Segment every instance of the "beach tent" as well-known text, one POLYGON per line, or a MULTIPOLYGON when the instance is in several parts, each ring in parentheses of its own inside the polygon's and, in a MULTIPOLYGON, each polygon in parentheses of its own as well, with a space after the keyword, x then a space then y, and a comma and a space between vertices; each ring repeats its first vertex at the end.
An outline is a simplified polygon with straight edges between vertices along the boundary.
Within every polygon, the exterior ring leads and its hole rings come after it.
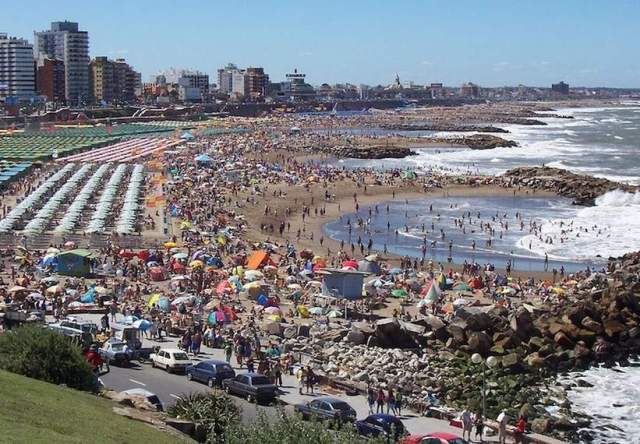
POLYGON ((374 261, 363 260, 359 262, 358 263, 358 270, 365 272, 366 272, 377 275, 381 273, 381 269, 378 263, 374 261))
POLYGON ((180 138, 183 140, 192 140, 196 137, 194 135, 187 131, 185 131, 181 136, 180 138))
POLYGON ((55 270, 57 273, 68 276, 81 277, 85 277, 89 276, 91 269, 90 262, 97 257, 93 252, 85 249, 76 249, 72 250, 69 250, 56 255, 57 263, 55 270))
POLYGON ((324 276, 322 283, 322 294, 326 296, 331 296, 353 300, 361 297, 363 290, 363 281, 365 276, 370 275, 368 273, 352 270, 325 269, 318 272, 324 276))
POLYGON ((208 164, 212 162, 213 160, 209 155, 205 154, 198 155, 200 156, 195 157, 195 161, 201 164, 208 164))
POLYGON ((253 253, 249 258, 247 264, 247 268, 251 270, 255 270, 266 265, 275 265, 275 263, 269 258, 269 254, 263 250, 258 250, 253 253))
POLYGON ((151 280, 156 281, 162 281, 166 279, 164 271, 164 269, 160 267, 152 267, 149 271, 149 276, 151 280))

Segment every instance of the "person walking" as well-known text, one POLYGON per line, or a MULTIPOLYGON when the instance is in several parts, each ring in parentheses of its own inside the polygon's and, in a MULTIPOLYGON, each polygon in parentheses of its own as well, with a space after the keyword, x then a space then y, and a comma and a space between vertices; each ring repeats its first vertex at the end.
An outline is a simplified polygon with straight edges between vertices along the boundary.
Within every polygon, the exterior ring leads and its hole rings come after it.
POLYGON ((230 363, 233 350, 233 346, 231 342, 232 341, 226 341, 225 344, 224 348, 225 350, 225 358, 227 363, 230 363))
POLYGON ((309 394, 309 390, 313 395, 314 391, 314 385, 316 376, 310 366, 307 366, 306 371, 306 393, 309 394))
POLYGON ((376 413, 384 413, 385 395, 381 387, 378 391, 376 399, 377 405, 376 413))
POLYGON ((392 388, 388 388, 387 403, 387 414, 391 413, 395 415, 396 414, 395 405, 395 395, 392 388))
POLYGON ((395 396, 395 404, 397 415, 397 416, 401 416, 401 412, 403 400, 403 396, 401 393, 401 391, 398 391, 395 396))
POLYGON ((473 423, 472 419, 472 415, 468 407, 465 408, 461 414, 461 418, 463 429, 463 435, 462 437, 464 440, 467 435, 467 440, 471 442, 471 434, 473 423))
POLYGON ((305 368, 301 366, 296 372, 296 376, 298 383, 299 390, 299 394, 302 395, 304 384, 305 386, 306 373, 305 368))
POLYGON ((272 368, 272 372, 275 384, 280 386, 281 387, 283 386, 282 375, 282 366, 279 359, 277 360, 276 360, 272 368))
POLYGON ((474 422, 475 426, 475 437, 476 441, 483 442, 483 432, 484 426, 482 412, 477 412, 479 413, 476 413, 474 422))
POLYGON ((376 393, 374 389, 370 386, 369 385, 367 392, 367 399, 369 407, 369 414, 374 414, 374 406, 376 402, 376 393))
POLYGON ((508 421, 508 417, 504 409, 500 413, 497 418, 498 426, 498 442, 501 444, 506 444, 506 438, 507 434, 506 432, 506 428, 508 421))

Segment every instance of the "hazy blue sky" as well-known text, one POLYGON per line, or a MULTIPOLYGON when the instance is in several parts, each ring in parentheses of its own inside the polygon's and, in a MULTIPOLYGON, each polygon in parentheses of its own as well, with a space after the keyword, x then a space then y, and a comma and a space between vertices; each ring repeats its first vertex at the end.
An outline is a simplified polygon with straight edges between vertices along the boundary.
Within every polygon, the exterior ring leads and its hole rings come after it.
POLYGON ((145 81, 157 71, 171 67, 200 69, 214 76, 216 69, 230 61, 242 66, 263 66, 273 80, 279 80, 296 67, 306 74, 311 84, 342 82, 388 84, 399 74, 403 82, 410 80, 420 83, 441 81, 450 86, 470 80, 486 86, 515 85, 549 85, 552 81, 565 80, 572 85, 640 87, 640 0, 472 0, 464 1, 362 0, 293 1, 285 0, 245 1, 225 0, 106 0, 99 2, 72 0, 29 0, 17 2, 4 2, 0 7, 0 31, 32 40, 34 30, 48 29, 49 22, 66 19, 77 22, 90 33, 91 56, 123 57, 142 73, 145 81))

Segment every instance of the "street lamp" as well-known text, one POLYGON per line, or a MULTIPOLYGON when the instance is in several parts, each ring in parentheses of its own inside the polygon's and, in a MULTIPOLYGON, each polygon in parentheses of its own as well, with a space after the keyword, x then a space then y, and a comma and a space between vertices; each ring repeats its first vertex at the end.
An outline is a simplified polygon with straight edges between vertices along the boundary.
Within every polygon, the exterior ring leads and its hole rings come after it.
POLYGON ((479 353, 475 353, 471 356, 471 360, 475 365, 481 364, 482 368, 482 409, 483 421, 486 421, 486 367, 491 369, 497 366, 498 360, 493 356, 489 356, 485 361, 479 353))

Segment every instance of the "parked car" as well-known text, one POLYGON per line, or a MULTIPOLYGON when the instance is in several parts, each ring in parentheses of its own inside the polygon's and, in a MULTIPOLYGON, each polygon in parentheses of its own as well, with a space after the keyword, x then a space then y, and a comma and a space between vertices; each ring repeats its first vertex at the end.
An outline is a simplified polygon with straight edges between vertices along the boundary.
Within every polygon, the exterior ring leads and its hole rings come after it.
POLYGON ((401 420, 392 415, 384 414, 374 414, 369 416, 363 420, 359 420, 354 423, 359 434, 368 437, 376 437, 380 436, 397 440, 406 433, 405 428, 401 420))
POLYGON ((222 387, 227 393, 245 397, 251 402, 255 401, 269 403, 275 400, 277 396, 277 388, 266 376, 255 373, 247 373, 238 375, 230 379, 226 379, 222 381, 222 387))
POLYGON ((207 360, 196 363, 193 366, 187 367, 186 372, 187 379, 205 383, 210 387, 221 384, 223 380, 235 377, 235 372, 231 366, 227 362, 219 360, 207 360))
POLYGON ((424 435, 410 435, 401 441, 402 444, 469 444, 467 441, 458 436, 454 434, 443 432, 437 432, 424 435))
POLYGON ((123 342, 117 339, 111 338, 103 343, 103 344, 98 350, 102 358, 110 364, 113 363, 117 365, 128 365, 133 356, 132 351, 125 342, 123 342))
POLYGON ((123 394, 131 395, 140 396, 144 397, 147 401, 156 407, 158 411, 164 411, 164 407, 157 395, 147 390, 140 388, 136 388, 127 390, 120 392, 123 394))
POLYGON ((162 368, 169 372, 185 371, 186 368, 192 365, 192 361, 190 360, 185 352, 177 349, 160 349, 155 353, 150 354, 150 358, 152 362, 152 366, 162 368))
POLYGON ((342 400, 327 396, 314 399, 309 402, 295 405, 293 410, 300 414, 304 420, 312 417, 321 420, 331 420, 340 423, 353 422, 356 418, 356 412, 349 404, 342 400))

